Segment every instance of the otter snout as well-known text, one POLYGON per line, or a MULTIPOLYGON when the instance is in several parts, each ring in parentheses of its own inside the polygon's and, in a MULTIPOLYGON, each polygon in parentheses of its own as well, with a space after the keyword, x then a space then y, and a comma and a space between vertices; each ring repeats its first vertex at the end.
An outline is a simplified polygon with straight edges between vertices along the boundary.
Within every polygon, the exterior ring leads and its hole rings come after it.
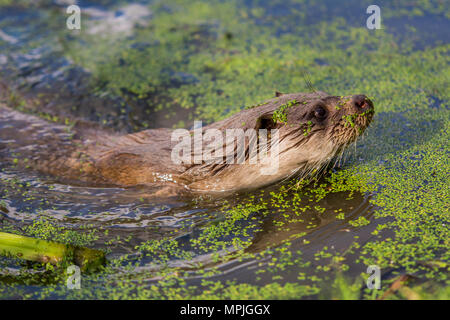
POLYGON ((367 96, 363 95, 354 95, 351 100, 351 104, 355 110, 361 113, 365 112, 369 110, 373 109, 373 104, 372 102, 367 96))

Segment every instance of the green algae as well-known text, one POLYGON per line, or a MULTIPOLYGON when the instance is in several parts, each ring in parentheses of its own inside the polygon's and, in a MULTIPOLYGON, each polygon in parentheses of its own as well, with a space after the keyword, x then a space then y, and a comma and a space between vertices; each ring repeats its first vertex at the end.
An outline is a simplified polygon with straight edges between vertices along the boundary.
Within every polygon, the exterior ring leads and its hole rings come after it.
POLYGON ((272 119, 276 125, 276 123, 282 123, 286 124, 287 122, 287 109, 292 107, 293 106, 298 104, 299 103, 296 99, 289 101, 286 103, 278 107, 273 113, 272 119))
POLYGON ((313 125, 312 121, 308 121, 306 124, 306 128, 303 128, 303 135, 305 136, 309 136, 307 135, 311 132, 313 125))
MULTIPOLYGON (((413 92, 418 99, 429 89, 438 90, 445 95, 442 85, 434 84, 445 74, 445 69, 438 68, 443 62, 433 58, 433 52, 407 53, 407 48, 392 49, 395 43, 395 37, 383 30, 372 32, 364 28, 349 28, 344 20, 338 17, 329 23, 321 22, 311 26, 289 23, 290 31, 275 38, 274 34, 281 26, 281 22, 274 19, 269 27, 256 26, 254 20, 243 14, 240 6, 232 2, 222 3, 209 3, 197 2, 186 5, 178 3, 169 14, 157 6, 149 27, 139 31, 127 45, 114 46, 107 40, 91 39, 86 35, 84 40, 93 45, 78 46, 68 51, 71 58, 91 71, 101 86, 101 90, 128 98, 147 101, 150 107, 168 112, 176 106, 190 110, 196 105, 195 111, 190 117, 198 117, 206 121, 219 120, 247 105, 268 99, 276 87, 288 92, 306 91, 303 85, 303 68, 308 68, 312 76, 312 80, 321 90, 340 95, 362 92, 376 97, 378 105, 385 105, 394 94, 406 98, 413 92), (222 37, 223 30, 240 36, 233 37, 231 42, 222 37), (427 72, 436 72, 433 79, 422 77, 420 70, 427 72), (327 62, 327 66, 314 65, 318 58, 327 62), (188 79, 180 82, 173 79, 175 74, 188 79), (415 74, 414 79, 404 78, 405 74, 415 74), (422 92, 414 92, 416 87, 423 88, 422 92), (218 19, 222 22, 219 26, 214 22, 218 19), (145 40, 144 46, 136 46, 145 40), (385 63, 389 57, 389 68, 385 63), (415 86, 407 82, 414 80, 415 86)), ((438 55, 445 59, 442 52, 438 55)))
MULTIPOLYGON (((249 250, 254 243, 252 235, 261 231, 264 218, 277 209, 283 216, 273 222, 277 232, 286 232, 287 229, 276 223, 284 220, 285 226, 291 226, 308 220, 304 203, 320 198, 324 199, 328 193, 333 191, 324 183, 314 188, 299 188, 298 184, 293 181, 291 186, 261 198, 253 197, 244 204, 231 207, 225 202, 222 209, 225 217, 216 223, 204 227, 198 235, 190 240, 188 245, 173 238, 166 238, 144 242, 133 248, 139 254, 123 255, 116 259, 112 259, 99 275, 84 276, 84 283, 93 283, 82 290, 82 295, 88 294, 98 285, 109 288, 115 287, 124 288, 121 298, 176 298, 188 297, 195 298, 204 298, 210 291, 210 298, 268 297, 277 298, 289 297, 291 298, 317 294, 317 285, 306 283, 295 283, 254 285, 239 283, 216 286, 221 282, 206 282, 203 286, 180 291, 180 285, 195 275, 207 278, 221 273, 209 262, 200 260, 189 268, 180 268, 173 265, 177 260, 190 261, 203 254, 212 254, 214 264, 219 264, 236 259, 243 261, 258 261, 263 268, 259 269, 258 275, 270 274, 273 279, 283 280, 283 274, 291 268, 295 272, 309 267, 309 262, 303 261, 301 251, 293 252, 289 249, 293 241, 306 235, 308 228, 302 234, 294 233, 289 238, 275 244, 270 238, 268 243, 263 245, 263 250, 249 250), (130 271, 132 272, 134 281, 150 278, 154 279, 163 278, 155 283, 159 296, 152 296, 153 290, 144 290, 137 296, 127 291, 130 285, 128 281, 130 271), (143 261, 151 260, 151 271, 136 272, 143 261), (273 288, 288 288, 285 293, 277 297, 273 288), (106 283, 97 282, 99 276, 103 282, 105 277, 109 279, 106 283), (294 187, 295 191, 290 197, 287 192, 294 187), (291 215, 286 215, 286 210, 292 211, 291 215), (199 295, 200 288, 203 293, 199 295), (255 199, 258 204, 254 204, 255 199)), ((47 218, 42 218, 22 228, 22 231, 46 239, 56 239, 86 244, 91 243, 99 238, 97 233, 68 230, 55 224, 47 218)), ((39 292, 44 298, 48 293, 72 296, 72 292, 63 289, 57 285, 51 286, 47 283, 45 288, 39 292)), ((117 294, 108 290, 102 293, 95 291, 96 297, 112 297, 117 294)), ((14 282, 36 283, 36 279, 22 276, 14 282)), ((341 180, 338 193, 345 189, 341 180)), ((108 247, 119 240, 103 244, 108 247)), ((147 287, 144 282, 142 286, 147 287)))
MULTIPOLYGON (((241 299, 322 297, 342 299, 377 298, 388 289, 392 279, 384 276, 381 291, 366 290, 361 274, 368 265, 377 265, 396 274, 413 274, 427 283, 410 286, 423 299, 448 297, 449 223, 449 105, 449 43, 432 45, 422 50, 413 50, 410 43, 397 41, 397 37, 390 29, 368 30, 363 26, 354 26, 340 16, 306 25, 298 22, 305 17, 301 6, 313 7, 309 1, 292 1, 297 7, 289 13, 290 19, 279 19, 258 1, 253 1, 251 10, 236 2, 191 2, 175 1, 170 4, 171 12, 159 5, 151 7, 154 13, 148 27, 140 29, 132 39, 121 39, 122 46, 114 46, 110 40, 81 35, 88 46, 69 41, 67 54, 77 63, 93 73, 93 85, 98 92, 122 96, 133 104, 144 100, 152 110, 162 110, 171 115, 175 106, 189 110, 189 121, 197 117, 209 122, 222 119, 246 106, 271 98, 275 89, 290 92, 304 91, 302 68, 307 68, 316 88, 334 95, 367 94, 374 103, 376 112, 372 126, 350 154, 343 169, 327 174, 326 183, 316 182, 305 188, 305 182, 277 188, 267 200, 258 196, 250 197, 245 203, 229 207, 225 203, 221 213, 225 217, 205 227, 186 245, 175 238, 176 234, 142 243, 133 249, 140 257, 124 255, 114 260, 101 274, 87 279, 88 286, 79 292, 70 292, 57 285, 45 287, 40 293, 24 294, 24 298, 47 297, 56 294, 73 298, 214 299, 218 298, 241 299), (344 228, 355 233, 344 252, 323 246, 306 262, 301 250, 291 250, 294 242, 309 245, 308 230, 313 230, 316 222, 305 217, 304 212, 324 212, 318 202, 329 194, 339 192, 361 192, 369 195, 375 216, 352 218, 338 208, 334 217, 345 222, 344 228), (197 276, 207 278, 222 272, 214 266, 236 259, 259 262, 258 277, 269 275, 271 283, 254 284, 204 280, 201 285, 186 285, 186 278, 197 276), (303 233, 294 233, 280 243, 275 243, 252 252, 253 236, 263 228, 264 219, 270 219, 274 230, 288 234, 293 225, 307 221, 303 233), (192 266, 180 268, 170 263, 177 260, 193 260, 203 254, 212 254, 211 260, 192 262, 192 266), (139 273, 136 268, 146 262, 149 258, 156 270, 139 273), (114 278, 119 268, 132 272, 135 283, 129 283, 126 272, 114 278), (358 230, 370 230, 364 242, 357 234, 358 230), (282 279, 290 272, 296 272, 296 281, 282 279), (110 277, 105 283, 96 278, 110 277)), ((79 231, 56 229, 47 222, 38 220, 35 225, 20 232, 51 239, 93 244, 97 236, 79 231)), ((419 1, 415 8, 400 1, 382 8, 385 19, 426 14, 448 14, 440 1, 419 1)), ((11 181, 8 193, 24 193, 24 201, 37 195, 28 195, 23 184, 11 181)), ((396 294, 392 298, 408 299, 408 290, 396 294)), ((284 123, 283 112, 279 112, 276 120, 284 123)), ((8 289, 1 287, 0 294, 8 295, 8 289)), ((119 238, 107 244, 120 243, 119 238)))

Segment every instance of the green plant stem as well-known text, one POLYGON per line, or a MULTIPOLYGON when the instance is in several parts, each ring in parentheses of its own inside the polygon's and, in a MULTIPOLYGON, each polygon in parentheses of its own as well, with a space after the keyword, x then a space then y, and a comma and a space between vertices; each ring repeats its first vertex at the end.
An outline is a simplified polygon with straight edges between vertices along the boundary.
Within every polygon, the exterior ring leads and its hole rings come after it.
POLYGON ((93 270, 104 264, 106 260, 105 255, 103 251, 88 248, 62 244, 39 239, 12 234, 0 232, 0 254, 20 258, 26 260, 44 263, 59 264, 65 259, 69 260, 80 267, 84 271, 93 270))

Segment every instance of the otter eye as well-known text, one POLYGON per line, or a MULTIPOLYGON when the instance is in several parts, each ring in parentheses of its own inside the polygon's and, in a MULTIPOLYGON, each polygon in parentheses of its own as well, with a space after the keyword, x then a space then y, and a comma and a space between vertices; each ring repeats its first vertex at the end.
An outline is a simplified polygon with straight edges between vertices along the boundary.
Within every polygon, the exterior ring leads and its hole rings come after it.
POLYGON ((314 109, 314 116, 319 119, 324 119, 326 117, 327 113, 326 109, 324 107, 320 106, 319 106, 314 109))

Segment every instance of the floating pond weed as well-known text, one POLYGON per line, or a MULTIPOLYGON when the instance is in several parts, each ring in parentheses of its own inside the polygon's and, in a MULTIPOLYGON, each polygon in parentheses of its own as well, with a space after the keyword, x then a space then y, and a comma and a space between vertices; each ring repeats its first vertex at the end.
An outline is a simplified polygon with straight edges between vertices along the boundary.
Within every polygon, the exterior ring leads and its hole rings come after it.
MULTIPOLYGON (((4 6, 16 5, 11 1, 0 1, 0 29, 13 31, 20 35, 20 50, 4 41, 0 42, 1 53, 8 57, 8 64, 0 64, 0 77, 13 88, 3 100, 10 106, 24 112, 33 112, 50 121, 75 126, 74 118, 79 118, 119 130, 135 131, 158 126, 190 127, 195 118, 209 123, 223 119, 247 106, 257 107, 272 97, 275 89, 285 92, 309 91, 303 80, 302 70, 307 69, 316 88, 334 95, 366 93, 375 104, 376 113, 370 128, 354 149, 346 151, 340 168, 330 168, 317 180, 293 180, 252 193, 233 195, 224 200, 201 198, 187 204, 183 201, 156 203, 141 189, 125 190, 66 185, 40 175, 1 164, 0 179, 0 231, 107 250, 108 264, 99 272, 83 276, 82 290, 67 290, 63 272, 56 267, 0 257, 0 297, 31 299, 296 299, 304 298, 379 299, 395 280, 382 277, 382 290, 367 290, 362 276, 368 265, 374 264, 399 276, 404 272, 416 276, 388 299, 431 298, 448 299, 449 195, 448 173, 450 168, 448 152, 450 110, 448 102, 449 46, 438 32, 428 32, 426 26, 434 19, 444 23, 442 30, 447 30, 448 11, 442 1, 421 1, 412 6, 404 0, 383 5, 383 30, 368 30, 351 18, 360 14, 363 18, 370 1, 350 1, 325 7, 312 1, 190 1, 178 0, 165 3, 142 2, 153 12, 147 23, 135 28, 131 36, 98 37, 85 32, 74 38, 62 30, 47 6, 36 5, 31 8, 22 0, 16 9, 24 13, 35 12, 26 23, 11 23, 4 6), (409 18, 419 16, 430 21, 420 28, 409 18), (32 95, 48 85, 50 94, 32 95), (416 31, 400 29, 407 22, 416 27, 416 31), (31 97, 42 104, 31 104, 21 96, 31 97), (42 60, 37 59, 36 48, 42 48, 42 60), (48 17, 45 29, 38 19, 48 17), (68 85, 59 87, 57 79, 63 79, 68 85), (238 267, 241 276, 228 272, 238 267)), ((287 109, 295 102, 291 101, 274 113, 274 121, 285 124, 287 109)), ((102 10, 113 12, 121 6, 103 5, 102 10)), ((308 136, 312 129, 309 124, 299 132, 308 136)), ((351 128, 355 119, 350 117, 345 120, 351 128)))

